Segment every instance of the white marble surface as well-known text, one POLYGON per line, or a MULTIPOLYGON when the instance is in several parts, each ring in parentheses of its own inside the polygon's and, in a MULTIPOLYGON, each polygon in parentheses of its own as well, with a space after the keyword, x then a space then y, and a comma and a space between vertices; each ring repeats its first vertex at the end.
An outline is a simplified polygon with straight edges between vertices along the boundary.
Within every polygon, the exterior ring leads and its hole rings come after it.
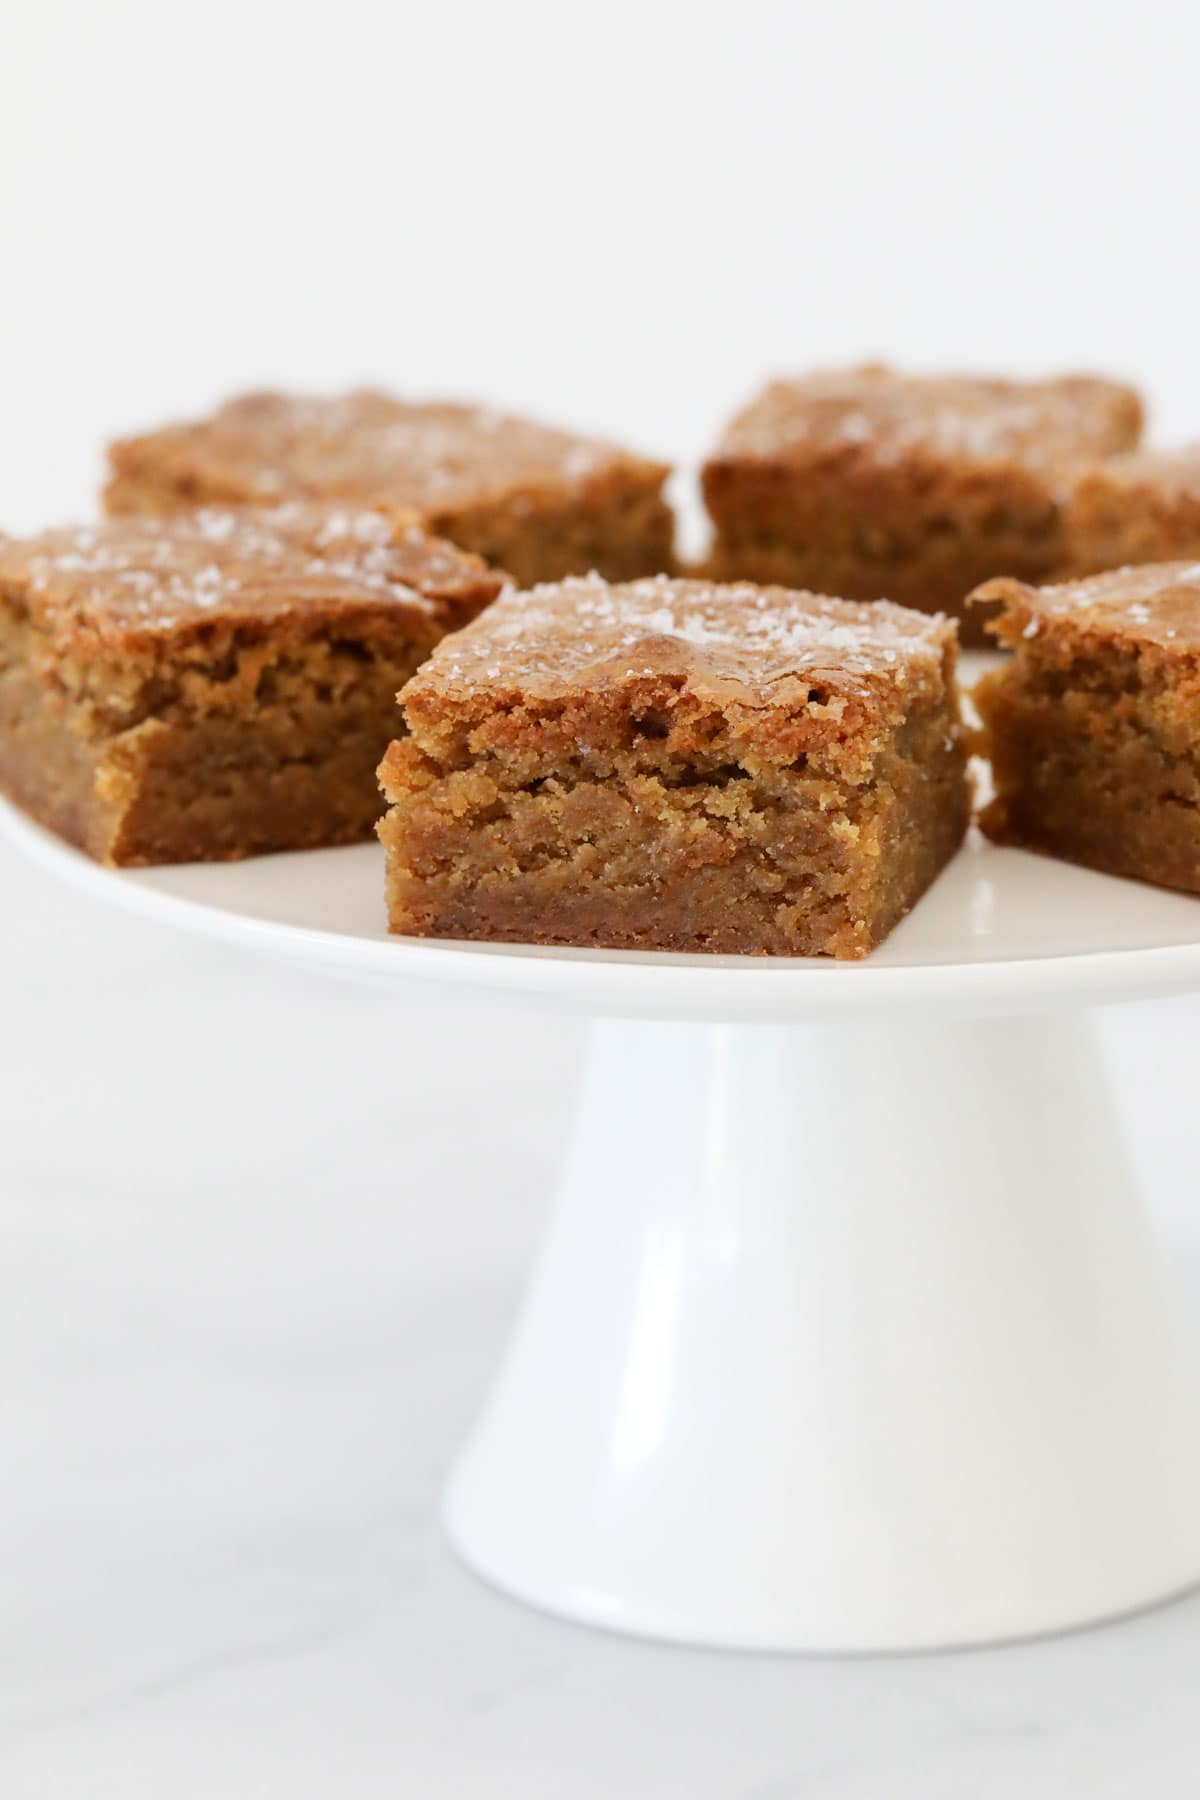
MULTIPOLYGON (((875 1662, 741 1659, 626 1643, 531 1615, 479 1586, 451 1561, 436 1524, 439 1482, 500 1345, 552 1178, 579 1039, 571 1022, 337 987, 97 910, 2 854, 0 1220, 0 1352, 5 1373, 0 1433, 0 1797, 12 1800, 584 1800, 1062 1800, 1191 1800, 1200 1788, 1200 1596, 1118 1627, 1055 1642, 985 1654, 875 1662)), ((1158 1218, 1200 1309, 1200 1220, 1192 1080, 1197 1009, 1175 1002, 1113 1014, 1107 1028, 1129 1127, 1158 1218)))

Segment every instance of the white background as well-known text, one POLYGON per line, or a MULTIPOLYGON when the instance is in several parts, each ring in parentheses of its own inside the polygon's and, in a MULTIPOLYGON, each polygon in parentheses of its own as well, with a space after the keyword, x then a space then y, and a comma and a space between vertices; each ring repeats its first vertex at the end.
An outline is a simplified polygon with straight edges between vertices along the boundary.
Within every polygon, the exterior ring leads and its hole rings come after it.
MULTIPOLYGON (((773 1800, 988 1796, 1191 1799, 1200 1784, 1194 1693, 1200 1602, 1092 1637, 1016 1652, 894 1665, 745 1662, 632 1647, 536 1620, 479 1589, 448 1562, 432 1510, 445 1461, 483 1389, 551 1181, 578 1042, 575 1027, 328 987, 92 910, 0 853, 0 1364, 0 1791, 6 1800, 312 1800, 333 1794, 550 1800, 773 1800)), ((370 379, 414 393, 462 392, 612 433, 686 461, 766 372, 872 353, 931 367, 1108 367, 1147 384, 1159 434, 1200 436, 1196 324, 1197 31, 1189 5, 622 3, 207 5, 0 0, 0 530, 32 527, 91 507, 104 438, 260 383, 323 387, 370 379)), ((1129 1130, 1159 1219, 1182 1256, 1200 1254, 1194 1115, 1195 1009, 1178 1003, 1114 1015, 1107 1028, 1129 1130)))

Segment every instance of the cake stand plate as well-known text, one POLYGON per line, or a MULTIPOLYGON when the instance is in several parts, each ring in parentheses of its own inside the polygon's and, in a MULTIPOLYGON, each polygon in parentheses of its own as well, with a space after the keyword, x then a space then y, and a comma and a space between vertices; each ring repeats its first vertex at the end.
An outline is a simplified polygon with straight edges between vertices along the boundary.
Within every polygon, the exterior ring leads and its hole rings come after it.
POLYGON ((571 1618, 679 1642, 772 1650, 877 1651, 989 1643, 1082 1625, 1141 1607, 1200 1581, 1200 1363, 1138 1200, 1088 1010, 1099 1003, 1200 989, 1200 902, 971 842, 885 946, 862 964, 487 947, 389 938, 382 927, 380 854, 372 847, 135 872, 104 871, 0 805, 5 834, 43 866, 93 895, 159 922, 372 983, 453 985, 570 1009, 593 1019, 576 1118, 554 1215, 495 1389, 449 1483, 448 1530, 465 1561, 504 1590, 571 1618))

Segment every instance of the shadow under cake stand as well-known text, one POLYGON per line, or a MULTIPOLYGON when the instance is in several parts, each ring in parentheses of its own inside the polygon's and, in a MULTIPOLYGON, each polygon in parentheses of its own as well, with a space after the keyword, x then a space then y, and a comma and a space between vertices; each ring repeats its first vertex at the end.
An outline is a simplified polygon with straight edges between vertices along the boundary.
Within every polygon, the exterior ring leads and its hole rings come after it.
POLYGON ((382 926, 380 853, 375 846, 145 871, 105 871, 0 804, 5 833, 39 864, 94 896, 173 927, 372 984, 446 983, 585 1014, 592 1022, 577 1112, 555 1210, 502 1371, 448 1487, 447 1527, 465 1561, 508 1593, 577 1620, 673 1641, 768 1650, 880 1652, 993 1642, 1073 1627, 1139 1608, 1200 1581, 1200 1360, 1139 1202, 1088 1009, 1095 1004, 1200 989, 1200 902, 972 841, 879 952, 862 964, 490 947, 388 938, 382 926))

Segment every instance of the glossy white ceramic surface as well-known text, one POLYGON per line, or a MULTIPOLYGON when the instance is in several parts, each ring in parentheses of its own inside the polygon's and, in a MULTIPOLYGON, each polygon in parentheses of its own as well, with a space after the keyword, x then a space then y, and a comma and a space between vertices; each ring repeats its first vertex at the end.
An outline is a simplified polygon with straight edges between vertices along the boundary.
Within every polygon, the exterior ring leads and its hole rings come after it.
POLYGON ((382 852, 374 845, 258 858, 245 862, 115 872, 98 867, 0 801, 0 826, 42 864, 101 899, 161 921, 372 982, 420 980, 520 994, 589 1014, 756 1021, 889 1013, 898 1005, 962 1013, 1172 993, 1200 987, 1200 899, 1100 875, 972 838, 903 924, 864 962, 541 949, 399 939, 386 932, 382 898, 382 852))
POLYGON ((451 1534, 468 1561, 499 1584, 554 1611, 652 1637, 754 1649, 832 1651, 934 1648, 1037 1635, 1128 1611, 1200 1579, 1200 1367, 1137 1204, 1089 1029, 1081 1015, 880 1029, 601 1024, 596 1028, 557 1212, 504 1371, 450 1489, 451 1534))
POLYGON ((1194 901, 972 843, 880 953, 861 965, 493 949, 391 940, 383 930, 378 855, 372 848, 123 874, 102 870, 5 809, 13 842, 88 893, 156 920, 377 984, 421 979, 538 997, 599 1016, 560 1202, 509 1360, 451 1486, 449 1527, 465 1558, 499 1586, 572 1617, 676 1641, 766 1649, 877 1650, 972 1644, 1061 1629, 1137 1608, 1200 1579, 1200 1386, 1193 1351, 1141 1220, 1080 1002, 1200 986, 1200 909, 1194 901))

